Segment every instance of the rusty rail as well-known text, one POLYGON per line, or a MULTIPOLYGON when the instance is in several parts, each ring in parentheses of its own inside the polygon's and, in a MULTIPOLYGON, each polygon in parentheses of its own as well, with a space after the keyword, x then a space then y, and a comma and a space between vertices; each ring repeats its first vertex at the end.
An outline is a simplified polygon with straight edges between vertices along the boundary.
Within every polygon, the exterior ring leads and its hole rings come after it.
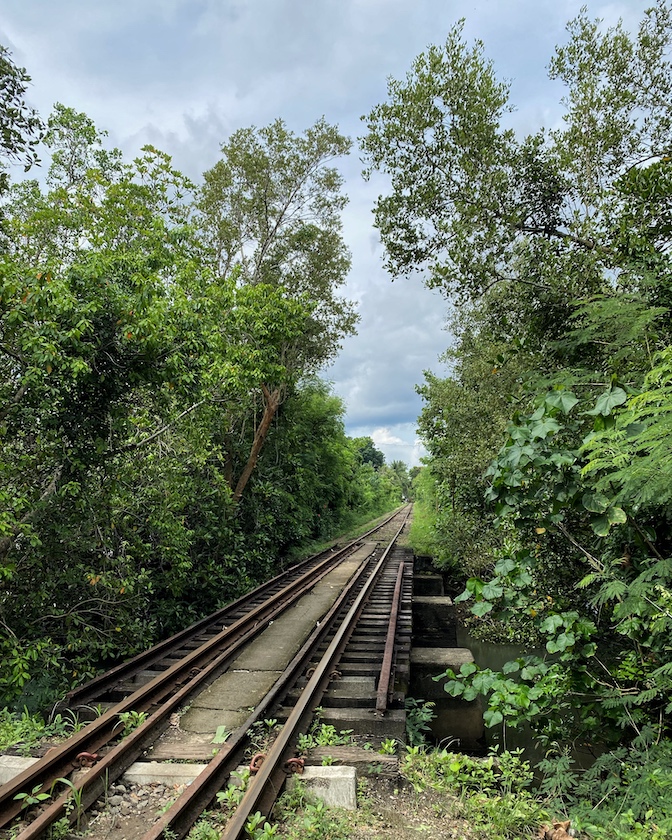
MULTIPOLYGON (((68 692, 64 701, 59 706, 69 707, 80 706, 92 702, 103 693, 111 690, 123 680, 131 678, 140 671, 158 662, 200 632, 204 632, 239 609, 244 608, 254 600, 264 596, 284 580, 289 579, 303 568, 315 568, 316 557, 312 557, 293 566, 217 611, 140 653, 68 692)), ((336 552, 329 554, 323 552, 327 560, 342 556, 380 528, 392 521, 399 511, 394 513, 377 526, 355 539, 349 542, 336 552)))
MULTIPOLYGON (((383 567, 391 549, 402 530, 408 517, 408 512, 403 523, 370 574, 361 591, 337 630, 327 650, 316 667, 309 681, 258 772, 252 779, 236 811, 228 822, 222 835, 222 840, 239 840, 244 836, 246 822, 267 793, 271 777, 279 775, 279 771, 306 717, 318 705, 328 683, 330 674, 355 627, 358 619, 383 567)), ((279 786, 275 784, 271 790, 277 791, 279 786)))
MULTIPOLYGON (((84 777, 52 803, 15 840, 35 840, 44 836, 50 825, 65 814, 73 823, 77 816, 68 805, 78 798, 83 809, 88 808, 157 737, 172 712, 186 703, 201 685, 216 678, 228 665, 240 648, 330 571, 347 551, 391 521, 400 511, 315 566, 187 656, 116 705, 79 733, 0 789, 0 826, 4 826, 20 812, 20 803, 13 798, 16 794, 40 785, 47 791, 57 779, 67 775, 80 752, 95 752, 114 736, 114 730, 119 724, 119 714, 129 710, 142 711, 160 702, 160 706, 144 723, 107 753, 84 777)), ((175 833, 169 836, 184 837, 195 820, 194 808, 204 809, 229 776, 229 767, 222 782, 222 775, 253 722, 261 717, 293 679, 297 678, 314 648, 324 637, 352 590, 348 586, 282 675, 269 695, 234 736, 237 741, 226 744, 205 772, 202 785, 198 778, 189 788, 191 802, 177 809, 181 796, 173 807, 183 813, 175 822, 162 820, 159 828, 149 832, 143 840, 165 836, 166 829, 175 833)), ((344 647, 392 546, 400 534, 409 515, 407 510, 403 523, 371 573, 303 693, 298 705, 277 739, 287 747, 295 736, 297 722, 311 715, 329 681, 326 656, 337 658, 344 647)), ((263 795, 263 785, 255 779, 251 787, 255 805, 263 795)), ((352 586, 359 585, 365 568, 364 563, 351 579, 352 586)), ((270 764, 261 778, 273 770, 270 764)), ((242 806, 253 797, 246 794, 242 806)), ((172 818, 173 808, 164 816, 172 818)))
MULTIPOLYGON (((114 737, 114 730, 119 724, 119 714, 130 710, 145 711, 171 693, 177 684, 188 683, 161 707, 173 712, 206 679, 214 676, 243 644, 247 642, 330 571, 339 559, 338 554, 326 559, 266 601, 215 636, 193 652, 113 707, 63 744, 0 788, 0 826, 4 826, 20 813, 22 803, 14 799, 17 794, 41 784, 44 791, 73 769, 77 755, 82 752, 95 753, 114 737)), ((44 823, 45 828, 63 814, 63 804, 59 798, 41 816, 49 815, 49 820, 44 823)), ((92 780, 103 772, 93 773, 104 764, 100 761, 86 777, 92 780)), ((21 840, 40 837, 39 833, 22 832, 21 840)), ((135 755, 123 766, 118 775, 135 760, 135 755)), ((156 720, 156 712, 145 723, 156 720)), ((115 776, 110 775, 107 781, 114 781, 115 776)), ((90 785, 91 781, 85 781, 82 785, 90 785)), ((121 743, 117 749, 126 749, 121 743)))
POLYGON ((399 565, 392 606, 380 676, 378 684, 376 707, 376 713, 384 714, 387 708, 392 678, 392 674, 394 662, 393 658, 402 588, 405 565, 402 560, 399 565))

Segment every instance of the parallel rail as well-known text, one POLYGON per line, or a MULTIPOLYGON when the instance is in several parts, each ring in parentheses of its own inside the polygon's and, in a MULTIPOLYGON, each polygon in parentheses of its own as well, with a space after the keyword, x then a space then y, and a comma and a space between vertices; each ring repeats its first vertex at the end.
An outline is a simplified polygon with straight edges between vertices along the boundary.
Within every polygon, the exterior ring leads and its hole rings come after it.
MULTIPOLYGON (((96 753, 114 738, 120 714, 128 710, 152 712, 135 731, 114 746, 88 771, 87 775, 43 809, 35 820, 18 835, 16 840, 35 840, 45 836, 50 826, 65 815, 74 822, 71 804, 75 796, 80 810, 90 807, 165 730, 172 713, 190 701, 196 694, 221 674, 251 639, 321 579, 366 538, 381 530, 400 512, 339 551, 298 566, 255 591, 257 605, 128 696, 87 727, 0 789, 0 827, 8 824, 22 809, 15 796, 41 785, 46 791, 71 771, 80 753, 96 753), (259 592, 270 596, 259 603, 259 592)), ((272 777, 277 790, 284 776, 278 766, 293 754, 296 733, 307 725, 329 683, 329 676, 342 653, 377 582, 401 527, 372 571, 369 560, 362 565, 266 697, 167 813, 148 831, 143 840, 182 837, 225 784, 244 754, 248 729, 282 701, 314 659, 318 645, 328 645, 267 758, 241 803, 240 818, 237 811, 226 830, 226 838, 242 836, 245 808, 272 807, 264 780, 272 777)), ((188 644, 189 632, 200 634, 234 617, 252 598, 239 601, 136 658, 88 684, 90 693, 109 692, 146 670, 188 644)), ((385 712, 392 682, 394 629, 389 629, 378 685, 378 713, 385 712)), ((392 613, 398 612, 404 566, 398 574, 392 613)), ((73 692, 70 699, 76 705, 86 694, 73 692)))

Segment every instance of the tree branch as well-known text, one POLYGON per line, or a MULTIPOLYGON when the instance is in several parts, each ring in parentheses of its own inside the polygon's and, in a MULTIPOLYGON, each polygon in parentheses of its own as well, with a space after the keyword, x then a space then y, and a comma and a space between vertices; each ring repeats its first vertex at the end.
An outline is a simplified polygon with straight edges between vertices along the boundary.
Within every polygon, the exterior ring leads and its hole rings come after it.
POLYGON ((14 541, 20 533, 23 526, 31 522, 36 516, 39 511, 40 506, 50 498, 55 493, 63 470, 61 465, 56 470, 51 480, 43 492, 34 508, 26 513, 12 528, 11 533, 0 539, 0 561, 4 559, 11 548, 14 541))
POLYGON ((9 403, 4 409, 0 410, 0 421, 4 420, 11 410, 16 407, 28 390, 29 386, 27 382, 22 385, 9 402, 9 403))
POLYGON ((110 455, 115 455, 124 452, 135 450, 146 445, 170 429, 176 423, 181 419, 205 403, 209 401, 209 398, 204 398, 183 411, 175 418, 160 429, 143 439, 139 441, 127 444, 115 450, 111 451, 110 455))
POLYGON ((560 230, 556 228, 542 227, 522 224, 517 227, 520 231, 525 233, 540 234, 568 240, 580 245, 588 250, 596 250, 597 246, 595 241, 576 236, 568 232, 560 230))

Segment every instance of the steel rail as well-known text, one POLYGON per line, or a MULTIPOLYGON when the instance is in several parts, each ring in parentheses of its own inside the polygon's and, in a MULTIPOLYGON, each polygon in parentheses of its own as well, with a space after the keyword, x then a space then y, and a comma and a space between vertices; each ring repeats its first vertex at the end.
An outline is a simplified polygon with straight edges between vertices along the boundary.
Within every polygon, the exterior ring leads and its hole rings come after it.
POLYGON ((230 645, 224 652, 229 656, 255 635, 263 630, 268 621, 272 620, 291 605, 324 576, 340 561, 338 554, 325 560, 232 624, 183 659, 118 703, 63 744, 51 751, 36 763, 0 788, 0 827, 4 826, 20 813, 22 803, 13 799, 17 794, 41 785, 45 791, 71 770, 80 752, 95 753, 110 740, 119 724, 119 714, 130 710, 143 711, 162 700, 174 689, 175 685, 185 681, 190 692, 203 681, 202 674, 212 675, 212 671, 203 660, 220 654, 223 645, 230 645), (199 673, 191 674, 197 668, 199 673))
MULTIPOLYGON (((398 509, 394 514, 322 561, 276 594, 265 604, 261 604, 183 659, 123 700, 59 748, 52 751, 30 769, 0 788, 0 825, 5 825, 22 810, 13 797, 25 784, 32 790, 36 781, 45 790, 69 772, 74 764, 73 757, 80 752, 94 752, 108 742, 118 724, 118 714, 133 707, 137 710, 150 707, 160 701, 178 685, 178 691, 129 736, 116 746, 87 773, 86 777, 52 803, 16 840, 29 840, 40 837, 55 820, 67 814, 73 823, 77 816, 72 814, 72 802, 76 801, 82 809, 88 808, 158 736, 157 730, 165 727, 168 716, 191 698, 202 682, 215 679, 228 665, 243 645, 265 628, 266 624, 293 603, 331 570, 349 550, 393 520, 404 509, 398 509), (205 649, 209 652, 210 661, 200 665, 195 674, 193 664, 203 658, 205 649), (192 666, 185 685, 184 672, 188 666, 192 666), (221 646, 228 641, 232 643, 222 651, 221 646)), ((227 754, 230 749, 219 751, 227 754)))
POLYGON ((401 597, 405 563, 401 561, 399 567, 395 587, 383 658, 377 691, 376 712, 383 715, 386 711, 389 697, 393 666, 393 657, 398 621, 399 608, 401 597))
POLYGON ((303 720, 317 705, 328 684, 330 674, 339 658, 378 579, 392 547, 403 529, 408 517, 407 513, 401 526, 370 574, 352 606, 338 628, 329 646, 321 659, 256 775, 252 779, 238 807, 227 824, 221 836, 222 840, 240 840, 244 833, 247 821, 265 794, 272 775, 276 775, 286 753, 292 746, 303 720))
POLYGON ((179 840, 186 836, 196 820, 227 782, 231 772, 240 762, 244 747, 248 740, 247 731, 281 700, 283 696, 305 669, 310 660, 315 648, 331 630, 335 618, 356 589, 369 564, 368 557, 354 573, 331 608, 305 642, 271 689, 248 718, 228 739, 223 750, 209 762, 208 766, 184 791, 165 814, 143 835, 142 840, 165 840, 169 837, 179 840))
MULTIPOLYGON (((71 707, 79 705, 85 705, 98 697, 102 692, 111 690, 123 680, 156 663, 198 633, 227 618, 231 614, 273 589, 284 579, 288 579, 302 568, 314 562, 315 556, 296 564, 215 612, 167 638, 148 649, 121 663, 80 686, 68 692, 59 707, 71 707)), ((391 521, 399 514, 399 509, 384 521, 331 554, 325 559, 331 559, 344 554, 391 521)))

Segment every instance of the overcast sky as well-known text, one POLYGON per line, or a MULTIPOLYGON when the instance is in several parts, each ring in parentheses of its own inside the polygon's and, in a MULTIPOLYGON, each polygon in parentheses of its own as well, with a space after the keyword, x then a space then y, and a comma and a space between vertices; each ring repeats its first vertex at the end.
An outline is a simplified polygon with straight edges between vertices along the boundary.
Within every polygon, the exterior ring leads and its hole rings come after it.
MULTIPOLYGON (((386 98, 386 77, 403 78, 416 56, 430 44, 441 44, 455 21, 466 18, 465 37, 481 39, 499 74, 512 82, 513 125, 523 133, 558 124, 560 88, 547 80, 546 68, 555 44, 565 41, 565 25, 587 1, 590 15, 614 24, 620 17, 633 30, 649 2, 638 0, 470 0, 192 0, 3 0, 0 16, 0 40, 33 78, 30 100, 45 118, 56 101, 87 113, 131 157, 149 142, 172 155, 177 166, 195 179, 216 162, 220 146, 235 129, 252 125, 260 127, 280 117, 298 134, 323 116, 354 139, 364 133, 360 117, 386 98)), ((423 381, 423 370, 445 373, 438 359, 451 340, 445 329, 447 302, 437 293, 424 289, 421 277, 392 283, 382 268, 383 257, 372 215, 373 204, 384 183, 364 183, 357 150, 341 166, 350 202, 344 214, 344 235, 354 258, 345 295, 359 302, 361 318, 358 335, 346 341, 339 360, 324 374, 347 403, 346 431, 353 436, 370 435, 389 460, 400 459, 415 465, 423 452, 414 431, 421 404, 414 387, 423 381)))

